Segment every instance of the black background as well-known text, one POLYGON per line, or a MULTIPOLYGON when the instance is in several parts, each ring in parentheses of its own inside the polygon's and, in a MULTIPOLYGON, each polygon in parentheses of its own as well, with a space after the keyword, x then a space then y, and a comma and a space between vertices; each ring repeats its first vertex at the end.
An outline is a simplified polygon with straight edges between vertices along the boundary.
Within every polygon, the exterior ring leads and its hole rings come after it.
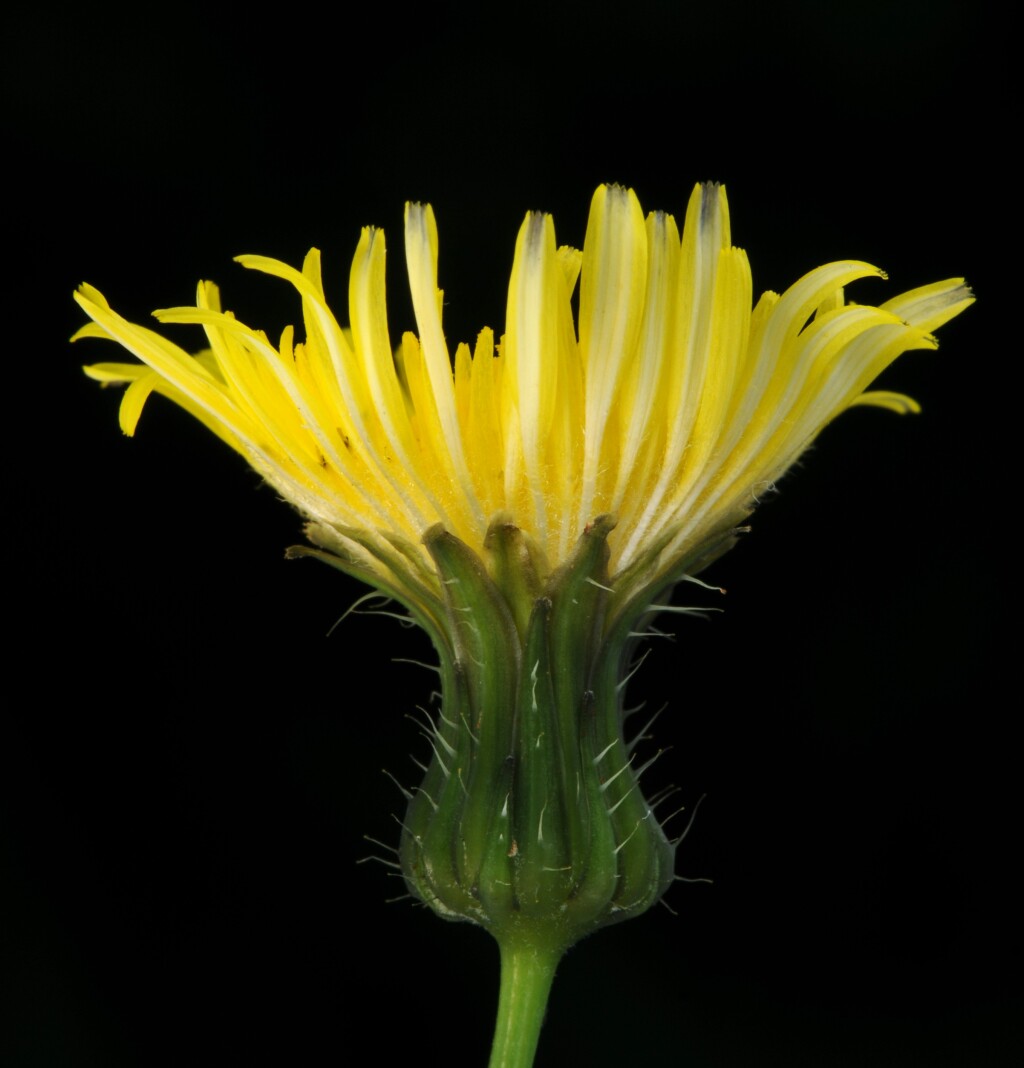
POLYGON ((920 418, 859 409, 839 420, 755 516, 753 533, 706 576, 728 588, 723 616, 678 622, 676 642, 656 645, 631 692, 666 709, 655 735, 670 750, 649 773, 652 787, 675 781, 688 808, 708 794, 678 860, 679 872, 716 881, 673 888, 665 908, 579 944, 560 968, 537 1065, 1000 1066, 1021 1063, 1018 711, 1000 642, 1015 559, 1010 397, 1017 299, 1002 265, 1016 180, 1003 149, 1013 128, 1005 34, 977 3, 701 4, 630 2, 461 10, 441 4, 410 18, 388 3, 350 15, 293 5, 265 18, 238 9, 23 10, 14 16, 3 74, 8 192, 6 390, 8 713, 3 736, 2 1041, 11 1065, 485 1063, 497 983, 497 953, 483 932, 386 899, 401 892, 362 835, 394 842, 403 800, 380 768, 411 782, 424 745, 405 715, 428 698, 433 676, 393 657, 430 659, 425 640, 386 619, 354 617, 327 633, 362 589, 318 564, 283 560, 302 524, 235 456, 168 404, 152 402, 133 441, 117 430, 117 398, 81 376, 80 363, 113 357, 100 343, 66 344, 82 320, 70 292, 88 278, 129 318, 191 300, 198 277, 218 279, 228 306, 273 336, 299 312, 286 285, 241 271, 230 257, 254 251, 297 263, 311 244, 323 249, 327 291, 343 319, 348 266, 362 224, 388 230, 392 331, 413 327, 402 276, 401 213, 405 199, 430 200, 438 216, 448 338, 472 340, 481 325, 501 326, 514 237, 526 208, 553 211, 560 242, 581 243, 591 191, 602 180, 633 185, 645 207, 682 213, 694 180, 719 179, 729 186, 734 241, 750 251, 756 289, 783 288, 816 264, 851 256, 880 264, 892 281, 860 283, 852 296, 869 303, 947 276, 967 274, 979 304, 940 332, 941 351, 906 355, 884 380, 923 402, 920 418))

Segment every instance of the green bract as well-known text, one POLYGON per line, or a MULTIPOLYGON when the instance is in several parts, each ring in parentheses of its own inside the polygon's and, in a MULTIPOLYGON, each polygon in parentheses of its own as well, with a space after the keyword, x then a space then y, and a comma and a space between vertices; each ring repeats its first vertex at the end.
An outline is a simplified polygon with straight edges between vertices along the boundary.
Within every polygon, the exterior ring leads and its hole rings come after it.
POLYGON ((443 916, 476 921, 502 941, 517 940, 563 949, 599 926, 643 912, 659 899, 672 880, 674 850, 640 792, 623 734, 622 669, 630 645, 629 626, 606 631, 609 590, 607 535, 614 523, 603 516, 582 536, 571 558, 545 581, 539 581, 527 540, 519 529, 504 520, 493 524, 485 543, 486 563, 456 538, 436 526, 424 538, 442 580, 451 644, 440 649, 444 700, 431 741, 435 753, 423 783, 411 801, 403 827, 400 861, 409 889, 443 916))

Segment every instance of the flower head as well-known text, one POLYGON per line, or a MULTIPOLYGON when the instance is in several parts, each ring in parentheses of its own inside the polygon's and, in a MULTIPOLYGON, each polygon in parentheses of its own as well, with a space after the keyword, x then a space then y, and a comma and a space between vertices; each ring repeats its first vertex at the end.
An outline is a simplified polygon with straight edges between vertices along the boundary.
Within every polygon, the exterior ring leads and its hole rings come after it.
POLYGON ((627 742, 625 692, 633 650, 660 609, 658 594, 730 545, 736 525, 833 417, 856 403, 913 411, 909 398, 865 389, 892 360, 909 349, 935 347, 931 332, 973 300, 960 278, 930 285, 873 307, 846 303, 843 287, 879 270, 846 260, 812 270, 781 295, 766 293, 754 305, 747 255, 732 245, 724 188, 709 184, 694 189, 681 233, 669 214, 644 215, 632 191, 602 186, 594 196, 583 251, 557 246, 551 217, 531 212, 517 236, 504 336, 496 343, 490 328, 450 356, 442 327, 437 232, 429 206, 406 207, 405 250, 418 334, 406 333, 394 350, 386 318, 384 233, 363 230, 349 278, 349 328, 342 328, 327 304, 315 249, 299 271, 267 257, 241 256, 240 263, 291 282, 301 296, 305 338, 286 328, 277 346, 221 308, 216 286, 200 282, 196 306, 156 312, 162 322, 199 324, 209 347, 195 356, 116 314, 97 290, 84 285, 75 297, 93 321, 75 336, 116 339, 142 362, 96 364, 85 370, 103 383, 127 383, 120 424, 131 435, 150 392, 161 392, 202 420, 310 520, 306 530, 324 558, 401 601, 430 635, 439 656, 441 705, 422 730, 432 750, 420 787, 410 791, 397 856, 408 891, 441 916, 478 923, 496 935, 502 954, 502 988, 493 1064, 530 1064, 555 964, 568 946, 598 928, 640 914, 661 898, 675 879, 675 846, 641 791, 634 750, 645 730, 627 742), (578 331, 570 300, 579 281, 578 331))
POLYGON ((356 250, 349 281, 349 328, 342 328, 326 303, 316 249, 299 271, 275 260, 245 255, 240 263, 291 282, 302 299, 305 339, 286 328, 277 346, 221 308, 216 286, 200 282, 196 307, 157 311, 162 322, 199 324, 210 346, 195 356, 116 314, 94 288, 83 285, 76 298, 93 321, 75 336, 108 337, 127 347, 142 363, 104 363, 86 368, 101 383, 127 383, 120 425, 132 434, 149 393, 162 392, 208 425, 309 519, 308 534, 327 560, 402 601, 430 634, 440 658, 443 705, 426 730, 434 755, 402 823, 401 867, 410 891, 445 917, 473 920, 493 931, 506 952, 549 961, 590 930, 645 911, 673 880, 674 848, 638 787, 623 698, 631 650, 660 606, 658 594, 729 546, 736 526, 833 417, 856 403, 913 411, 913 400, 866 387, 902 351, 936 346, 931 332, 973 300, 960 278, 925 286, 875 307, 846 303, 844 286, 880 271, 863 262, 841 261, 812 270, 781 295, 766 293, 754 305, 746 253, 732 246, 724 189, 711 183, 694 189, 681 231, 666 213, 643 214, 632 191, 602 186, 594 196, 583 251, 557 246, 551 217, 531 212, 517 236, 504 335, 497 344, 489 328, 450 357, 442 326, 436 226, 429 206, 408 206, 404 245, 418 330, 393 349, 386 318, 384 234, 366 228, 356 250), (579 281, 578 331, 570 303, 579 281))
POLYGON ((844 286, 881 271, 863 262, 841 261, 812 270, 781 295, 768 291, 754 304, 746 252, 732 245, 725 188, 709 183, 693 189, 681 234, 671 214, 644 214, 632 190, 602 185, 593 199, 583 251, 557 245, 551 216, 528 213, 516 242, 505 333, 497 343, 490 328, 481 330, 473 351, 459 343, 452 360, 442 326, 442 294, 437 285, 438 235, 430 206, 409 204, 405 213, 405 251, 418 334, 406 333, 394 349, 386 317, 384 233, 364 228, 351 266, 347 329, 340 326, 324 295, 318 250, 311 250, 300 271, 271 258, 239 256, 241 265, 290 281, 301 297, 305 339, 287 327, 277 344, 221 309, 217 286, 200 282, 196 305, 155 312, 160 322, 199 324, 209 348, 192 356, 153 331, 117 316, 97 289, 84 284, 75 297, 93 321, 75 336, 118 340, 142 362, 94 364, 85 371, 103 383, 128 383, 119 415, 124 432, 132 434, 149 393, 161 392, 192 413, 238 452, 310 521, 309 535, 364 578, 413 602, 435 581, 422 534, 435 523, 478 550, 495 515, 522 529, 542 572, 558 567, 596 516, 615 516, 609 571, 623 605, 642 588, 660 587, 697 568, 722 549, 765 487, 777 480, 832 418, 855 404, 873 404, 904 412, 917 409, 908 397, 864 390, 889 363, 906 350, 936 346, 931 332, 973 301, 961 278, 940 282, 898 296, 877 307, 847 303, 844 286), (579 328, 575 327, 570 299, 579 280, 579 328))

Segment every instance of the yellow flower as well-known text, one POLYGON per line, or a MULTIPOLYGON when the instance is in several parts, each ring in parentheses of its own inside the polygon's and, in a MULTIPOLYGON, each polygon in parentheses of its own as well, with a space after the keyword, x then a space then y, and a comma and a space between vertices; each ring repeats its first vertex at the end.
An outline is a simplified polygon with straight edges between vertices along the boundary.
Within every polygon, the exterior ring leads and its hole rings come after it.
POLYGON ((93 321, 75 336, 115 339, 143 362, 94 364, 85 371, 102 383, 128 383, 119 419, 131 435, 150 392, 165 394, 205 423, 310 520, 310 537, 346 557, 351 570, 415 602, 410 583, 437 581, 421 535, 436 523, 479 552, 494 516, 504 516, 531 539, 531 551, 547 570, 560 565, 596 516, 614 515, 609 575, 622 598, 696 570, 728 543, 729 533, 832 418, 855 404, 872 404, 907 413, 917 406, 904 395, 864 391, 885 367, 906 350, 936 347, 931 331, 967 307, 973 299, 961 278, 940 282, 895 297, 878 307, 846 303, 843 286, 881 271, 863 262, 839 261, 812 270, 780 296, 768 291, 752 306, 751 271, 744 251, 732 245, 725 188, 709 183, 693 189, 681 235, 672 216, 658 211, 645 218, 632 190, 602 185, 593 199, 583 251, 557 245, 551 216, 530 212, 519 233, 509 289, 506 332, 497 344, 489 328, 450 354, 442 326, 442 294, 437 286, 438 236, 430 206, 406 206, 405 251, 418 334, 406 333, 394 350, 386 318, 384 233, 364 228, 350 271, 348 329, 340 326, 323 293, 318 250, 310 250, 301 272, 271 258, 239 256, 241 265, 290 281, 302 299, 305 340, 285 328, 278 345, 221 309, 217 286, 200 282, 196 306, 156 311, 160 322, 201 324, 209 347, 195 356, 116 314, 97 290, 84 284, 75 297, 93 321), (570 303, 579 278, 579 332, 570 303))
POLYGON ((846 303, 843 287, 880 271, 864 262, 843 261, 816 268, 782 294, 766 293, 754 305, 746 253, 732 246, 724 189, 711 183, 694 189, 681 233, 667 213, 644 215, 632 191, 602 186, 594 196, 583 251, 557 246, 551 217, 531 212, 519 232, 509 289, 506 332, 497 345, 489 328, 450 355, 442 327, 437 232, 430 207, 406 207, 405 250, 418 335, 406 333, 394 351, 386 322, 384 234, 364 229, 349 276, 349 328, 342 328, 326 303, 316 249, 300 271, 272 259, 244 255, 241 264, 292 282, 302 300, 305 340, 286 328, 277 346, 221 309, 216 286, 200 282, 196 307, 157 311, 161 322, 201 324, 210 347, 195 356, 116 314, 97 290, 83 285, 76 298, 93 321, 75 336, 112 338, 142 362, 93 364, 86 372, 103 383, 127 383, 120 424, 131 435, 150 392, 162 392, 208 425, 309 519, 308 534, 328 561, 399 599, 428 632, 438 653, 442 701, 423 729, 433 755, 407 805, 396 862, 410 894, 446 918, 476 922, 492 932, 501 947, 502 981, 492 1065, 531 1064, 548 990, 564 949, 600 927, 641 914, 674 882, 675 847, 642 792, 633 756, 644 731, 627 742, 625 695, 633 651, 661 609, 659 595, 730 545, 737 525, 833 417, 857 403, 914 411, 913 400, 866 388, 901 352, 936 346, 931 333, 974 299, 960 278, 925 286, 875 307, 846 303), (570 300, 580 282, 578 332, 570 300))

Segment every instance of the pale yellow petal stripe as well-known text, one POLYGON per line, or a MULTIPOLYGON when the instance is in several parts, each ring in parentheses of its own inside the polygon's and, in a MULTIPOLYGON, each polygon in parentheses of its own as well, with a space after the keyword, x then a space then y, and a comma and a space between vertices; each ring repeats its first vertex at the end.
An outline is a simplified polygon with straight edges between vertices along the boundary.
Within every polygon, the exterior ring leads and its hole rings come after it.
POLYGON ((533 527, 542 543, 548 538, 547 495, 551 491, 548 446, 557 399, 560 348, 558 338, 559 317, 557 303, 560 266, 557 259, 553 223, 550 216, 534 213, 527 217, 518 236, 509 291, 504 348, 504 386, 517 400, 515 412, 522 451, 523 477, 531 489, 533 527))
POLYGON ((615 463, 608 450, 618 453, 617 431, 607 434, 609 421, 620 413, 616 398, 627 363, 633 357, 640 330, 646 287, 647 261, 647 235, 642 211, 634 192, 617 187, 601 186, 593 197, 583 251, 580 294, 579 351, 585 381, 584 448, 581 494, 576 509, 576 525, 580 529, 593 515, 608 509, 616 480, 612 475, 615 463))

